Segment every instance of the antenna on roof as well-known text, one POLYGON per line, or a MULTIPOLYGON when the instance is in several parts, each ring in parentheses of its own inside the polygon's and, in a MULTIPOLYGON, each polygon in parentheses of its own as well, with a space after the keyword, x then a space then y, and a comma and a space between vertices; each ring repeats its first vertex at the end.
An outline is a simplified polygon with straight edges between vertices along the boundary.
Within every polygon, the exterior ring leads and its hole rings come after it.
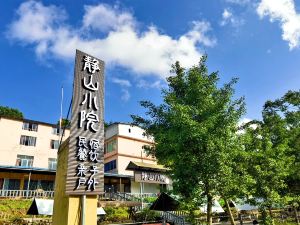
POLYGON ((63 104, 63 85, 61 88, 61 102, 60 113, 59 128, 59 132, 62 139, 62 123, 63 117, 62 119, 63 104))

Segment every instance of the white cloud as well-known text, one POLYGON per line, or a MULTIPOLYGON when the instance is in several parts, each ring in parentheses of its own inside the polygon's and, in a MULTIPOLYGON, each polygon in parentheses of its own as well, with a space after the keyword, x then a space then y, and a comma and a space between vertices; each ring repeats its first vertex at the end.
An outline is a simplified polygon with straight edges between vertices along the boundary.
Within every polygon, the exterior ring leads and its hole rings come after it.
POLYGON ((123 87, 131 87, 131 84, 129 80, 116 78, 112 78, 112 80, 111 78, 112 82, 118 84, 123 87))
MULTIPOLYGON (((247 118, 243 118, 239 121, 238 126, 239 127, 244 126, 246 124, 252 121, 251 119, 247 118)), ((250 124, 252 125, 248 126, 254 130, 258 127, 257 126, 256 124, 250 124)), ((245 130, 243 129, 240 130, 236 133, 240 134, 244 134, 245 132, 245 130)))
POLYGON ((214 46, 216 42, 215 38, 210 38, 207 34, 211 28, 209 22, 199 21, 194 21, 191 29, 177 38, 174 38, 166 34, 162 34, 154 25, 142 31, 136 25, 138 22, 129 11, 122 11, 116 7, 111 7, 104 4, 99 4, 95 6, 84 6, 85 12, 82 22, 82 26, 77 28, 65 23, 66 14, 62 9, 55 6, 44 6, 42 3, 34 1, 28 1, 21 4, 17 12, 15 20, 11 23, 8 32, 8 38, 34 47, 37 55, 41 57, 48 55, 61 59, 73 60, 75 53, 75 49, 79 49, 103 59, 109 66, 117 64, 132 71, 137 75, 154 75, 160 78, 164 78, 169 75, 169 71, 173 63, 178 60, 187 68, 197 63, 202 54, 200 50, 200 46, 214 46))
POLYGON ((83 26, 87 28, 90 27, 94 29, 96 29, 100 31, 108 31, 112 29, 116 30, 121 27, 127 26, 132 28, 135 24, 135 20, 131 14, 125 11, 125 12, 120 11, 117 7, 112 8, 108 5, 100 4, 101 5, 93 6, 84 6, 85 12, 85 14, 83 18, 83 26))
POLYGON ((122 100, 125 102, 127 102, 130 98, 130 94, 128 90, 126 89, 121 89, 122 94, 121 99, 122 100))
POLYGON ((137 83, 137 87, 140 88, 148 89, 155 88, 160 89, 165 87, 166 85, 166 83, 160 80, 157 80, 153 82, 150 82, 143 79, 142 79, 137 83))
POLYGON ((26 43, 35 44, 36 46, 36 53, 40 54, 44 53, 47 49, 49 40, 51 40, 55 34, 58 24, 62 24, 64 19, 66 18, 66 14, 64 10, 52 5, 47 7, 33 1, 28 1, 28 2, 21 4, 16 13, 18 17, 18 20, 12 23, 9 29, 9 38, 10 38, 22 41, 26 43))
POLYGON ((280 22, 280 26, 282 30, 282 39, 288 42, 290 50, 295 49, 293 48, 299 47, 300 41, 300 14, 296 13, 295 4, 294 0, 262 0, 258 5, 256 10, 261 19, 266 16, 268 16, 271 22, 275 21, 275 20, 280 22))
POLYGON ((243 118, 239 121, 238 126, 242 126, 248 123, 248 122, 253 121, 251 119, 247 118, 243 118))
POLYGON ((128 89, 128 88, 132 86, 130 81, 125 79, 122 79, 114 77, 111 80, 112 82, 121 86, 121 90, 122 96, 121 94, 121 99, 123 102, 127 102, 130 98, 130 93, 128 89))
POLYGON ((233 15, 232 11, 228 8, 225 8, 222 14, 222 19, 220 23, 221 26, 226 26, 224 25, 230 24, 235 27, 236 27, 240 26, 244 24, 244 20, 242 19, 240 19, 233 15))

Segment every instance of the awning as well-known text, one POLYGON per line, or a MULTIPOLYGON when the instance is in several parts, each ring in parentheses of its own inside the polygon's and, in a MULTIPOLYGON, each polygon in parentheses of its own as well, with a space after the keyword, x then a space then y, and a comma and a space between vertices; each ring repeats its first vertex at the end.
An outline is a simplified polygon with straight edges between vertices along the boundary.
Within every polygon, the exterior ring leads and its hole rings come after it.
MULTIPOLYGON (((212 209, 212 213, 221 213, 225 212, 217 200, 214 200, 213 203, 212 209)), ((206 213, 207 213, 207 204, 202 205, 201 207, 199 207, 201 211, 201 212, 206 213)))
POLYGON ((104 207, 98 207, 97 210, 97 215, 106 215, 106 213, 103 208, 104 207))
POLYGON ((140 162, 136 162, 130 161, 130 162, 127 167, 126 170, 137 171, 143 171, 160 172, 166 172, 168 169, 161 165, 152 164, 148 163, 140 162))
POLYGON ((164 211, 174 211, 178 210, 179 206, 179 202, 167 194, 163 192, 159 196, 152 204, 149 209, 151 210, 164 211))
POLYGON ((27 215, 52 215, 53 213, 53 205, 54 201, 50 199, 39 199, 35 198, 32 203, 30 207, 27 212, 27 215))
POLYGON ((33 174, 41 174, 54 175, 56 174, 56 170, 50 170, 47 168, 28 167, 15 166, 0 166, 0 172, 7 172, 24 173, 29 173, 31 172, 33 174))

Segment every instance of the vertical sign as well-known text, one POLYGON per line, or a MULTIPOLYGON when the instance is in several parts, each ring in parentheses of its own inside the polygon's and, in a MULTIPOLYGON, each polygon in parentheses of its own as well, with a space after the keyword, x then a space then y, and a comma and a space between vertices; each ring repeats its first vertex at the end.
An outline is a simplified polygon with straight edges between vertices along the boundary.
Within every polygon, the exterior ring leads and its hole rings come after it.
POLYGON ((73 92, 72 110, 71 127, 69 145, 68 166, 66 184, 66 194, 71 195, 96 195, 103 192, 104 188, 104 174, 103 167, 104 145, 104 122, 103 118, 104 110, 104 62, 94 57, 77 50, 76 53, 73 92))

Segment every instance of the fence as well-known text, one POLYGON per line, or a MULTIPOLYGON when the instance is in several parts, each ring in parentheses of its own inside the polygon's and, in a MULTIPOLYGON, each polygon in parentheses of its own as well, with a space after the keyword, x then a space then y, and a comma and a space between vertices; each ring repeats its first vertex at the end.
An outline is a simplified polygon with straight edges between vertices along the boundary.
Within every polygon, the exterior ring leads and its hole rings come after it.
POLYGON ((54 191, 33 190, 32 190, 0 190, 0 197, 7 198, 31 198, 35 197, 42 198, 54 198, 54 191))
POLYGON ((99 195, 99 197, 100 200, 106 200, 129 201, 136 201, 141 202, 143 198, 144 199, 150 197, 157 197, 157 194, 153 193, 142 193, 144 194, 136 193, 131 193, 113 192, 106 192, 99 195))

